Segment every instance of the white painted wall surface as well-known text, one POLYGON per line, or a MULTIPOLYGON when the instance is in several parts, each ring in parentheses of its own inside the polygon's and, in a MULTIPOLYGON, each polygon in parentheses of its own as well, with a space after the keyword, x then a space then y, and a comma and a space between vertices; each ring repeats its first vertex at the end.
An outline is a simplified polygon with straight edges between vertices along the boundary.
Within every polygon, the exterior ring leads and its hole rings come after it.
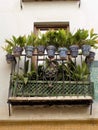
MULTIPOLYGON (((31 2, 23 3, 23 8, 21 11, 20 6, 20 0, 0 0, 0 53, 1 51, 0 58, 0 110, 0 114, 2 114, 4 109, 7 110, 7 100, 9 84, 10 72, 10 65, 7 64, 5 60, 5 54, 6 54, 1 47, 4 46, 5 42, 5 39, 7 39, 11 38, 12 35, 22 35, 30 33, 33 29, 33 23, 36 22, 43 22, 66 21, 64 22, 69 21, 70 25, 70 31, 74 32, 76 30, 79 28, 83 28, 88 29, 94 28, 95 32, 98 33, 98 18, 97 14, 98 10, 98 0, 81 0, 81 5, 79 9, 78 5, 79 3, 75 1, 75 2, 60 1, 56 2, 57 1, 51 2, 31 2)), ((98 57, 96 53, 96 60, 97 58, 98 57)), ((7 112, 6 110, 5 114, 7 112)))

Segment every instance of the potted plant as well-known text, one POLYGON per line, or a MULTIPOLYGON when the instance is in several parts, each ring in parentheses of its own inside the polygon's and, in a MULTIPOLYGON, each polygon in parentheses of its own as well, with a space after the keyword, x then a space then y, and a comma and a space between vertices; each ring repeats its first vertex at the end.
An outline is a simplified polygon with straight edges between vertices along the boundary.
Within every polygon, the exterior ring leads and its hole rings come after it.
POLYGON ((74 35, 73 33, 71 37, 70 40, 71 38, 71 43, 69 47, 70 53, 72 57, 76 58, 78 56, 79 44, 78 46, 79 40, 78 38, 77 40, 77 31, 74 35))
POLYGON ((26 39, 25 35, 23 36, 18 36, 20 37, 11 36, 13 37, 9 40, 6 40, 7 43, 11 46, 12 46, 13 50, 13 55, 17 57, 18 57, 22 54, 23 48, 25 45, 26 39))
POLYGON ((84 56, 88 56, 90 52, 91 47, 95 48, 96 50, 98 48, 97 43, 98 45, 98 34, 94 33, 94 29, 90 29, 92 30, 88 31, 88 37, 83 41, 84 45, 82 45, 82 52, 84 56), (87 55, 86 53, 87 51, 87 55))
POLYGON ((46 45, 47 42, 45 41, 47 41, 46 34, 42 34, 39 30, 38 38, 37 36, 36 41, 37 51, 40 56, 44 54, 47 43, 46 45))
POLYGON ((79 63, 78 65, 75 63, 70 59, 70 60, 65 67, 65 72, 66 70, 65 74, 66 72, 66 78, 71 81, 88 81, 90 72, 89 69, 88 65, 84 62, 86 61, 83 61, 81 65, 79 63))
POLYGON ((81 50, 82 48, 82 53, 84 56, 88 56, 90 52, 91 46, 89 45, 84 44, 86 45, 82 45, 81 50))
POLYGON ((36 71, 32 62, 32 65, 29 61, 28 59, 26 62, 25 60, 24 69, 21 68, 21 72, 16 73, 15 71, 12 75, 12 79, 15 81, 16 79, 18 83, 22 82, 24 86, 25 85, 29 82, 28 81, 32 80, 36 80, 37 76, 36 71))
POLYGON ((85 61, 88 65, 92 65, 91 64, 94 60, 95 56, 95 52, 90 51, 89 55, 87 57, 86 55, 85 61))
POLYGON ((86 56, 88 54, 88 50, 90 50, 90 47, 88 47, 87 45, 85 45, 85 41, 88 37, 90 35, 88 34, 88 30, 85 30, 85 29, 79 29, 73 34, 73 36, 72 36, 72 43, 71 43, 72 45, 70 46, 70 52, 71 52, 71 54, 73 57, 77 57, 78 54, 78 50, 82 48, 83 55, 85 53, 86 56), (86 54, 87 51, 87 54, 86 54), (89 49, 88 48, 89 48, 89 49), (84 52, 85 51, 85 52, 84 52))
POLYGON ((89 37, 85 40, 85 44, 89 45, 94 48, 97 49, 98 49, 98 34, 95 33, 93 27, 89 32, 89 37))
POLYGON ((54 30, 50 30, 45 33, 46 37, 46 45, 47 45, 46 49, 48 56, 50 59, 54 58, 55 52, 56 52, 56 48, 58 43, 57 42, 57 32, 54 30))
POLYGON ((84 29, 79 29, 73 34, 74 42, 76 42, 76 45, 78 45, 79 49, 82 49, 82 53, 84 56, 88 56, 90 51, 91 47, 96 48, 94 49, 98 48, 97 44, 98 42, 97 38, 98 40, 98 34, 94 33, 94 29, 89 30, 91 31, 84 29))
POLYGON ((6 51, 7 55, 6 53, 6 60, 8 64, 12 63, 12 61, 15 61, 15 58, 13 54, 12 53, 12 46, 8 44, 9 45, 4 46, 6 47, 1 47, 6 51))
POLYGON ((69 49, 70 49, 70 53, 72 57, 76 58, 78 55, 78 49, 79 49, 78 45, 71 45, 69 49))
POLYGON ((58 49, 59 55, 62 60, 67 58, 68 51, 70 43, 70 39, 72 35, 71 36, 71 32, 67 31, 69 30, 59 29, 58 32, 57 41, 58 45, 58 49))
POLYGON ((36 38, 35 34, 32 32, 31 33, 31 34, 27 36, 26 40, 25 49, 26 56, 29 58, 33 56, 32 55, 34 51, 35 42, 36 38))

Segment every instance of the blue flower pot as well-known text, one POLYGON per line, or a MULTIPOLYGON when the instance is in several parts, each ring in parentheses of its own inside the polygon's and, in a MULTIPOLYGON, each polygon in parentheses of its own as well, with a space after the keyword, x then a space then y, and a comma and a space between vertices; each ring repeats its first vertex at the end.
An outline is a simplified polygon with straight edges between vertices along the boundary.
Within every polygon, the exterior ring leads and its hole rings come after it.
POLYGON ((34 47, 32 46, 26 46, 25 49, 26 56, 29 58, 31 58, 34 50, 34 47))
POLYGON ((71 56, 75 58, 76 57, 78 56, 78 51, 79 47, 77 45, 73 45, 69 47, 71 56))
POLYGON ((6 56, 6 60, 8 64, 13 63, 11 62, 15 61, 15 56, 11 54, 7 54, 6 56))
POLYGON ((17 46, 13 48, 13 54, 16 58, 17 57, 21 56, 23 49, 23 48, 17 46))
POLYGON ((85 61, 88 65, 92 65, 91 64, 94 60, 95 56, 95 52, 90 51, 89 55, 87 56, 86 57, 85 61))
POLYGON ((66 59, 67 57, 68 49, 64 47, 60 47, 58 50, 60 58, 62 59, 66 59))
POLYGON ((90 52, 91 46, 89 45, 83 45, 82 48, 82 53, 84 56, 88 56, 90 52))
POLYGON ((39 55, 43 55, 45 51, 45 46, 41 45, 40 44, 37 48, 37 50, 39 55))
POLYGON ((55 53, 56 49, 56 47, 52 45, 51 45, 47 47, 46 50, 49 58, 54 58, 55 53))
POLYGON ((90 59, 93 60, 94 60, 95 56, 95 52, 90 51, 89 56, 90 59))

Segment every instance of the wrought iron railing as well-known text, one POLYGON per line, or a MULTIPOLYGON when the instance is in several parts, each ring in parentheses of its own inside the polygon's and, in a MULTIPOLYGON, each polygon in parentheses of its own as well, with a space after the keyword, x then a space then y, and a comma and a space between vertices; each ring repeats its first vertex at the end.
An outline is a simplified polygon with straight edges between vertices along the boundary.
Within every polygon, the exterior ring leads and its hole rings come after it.
MULTIPOLYGON (((92 113, 92 104, 94 96, 94 83, 90 81, 90 74, 87 81, 83 80, 79 81, 80 80, 73 81, 71 77, 73 75, 67 76, 63 65, 67 65, 65 64, 68 63, 68 59, 60 59, 58 52, 53 59, 49 59, 48 61, 48 65, 46 65, 46 60, 48 59, 48 55, 46 54, 42 55, 34 54, 33 55, 31 58, 27 58, 25 54, 21 55, 21 57, 17 57, 15 62, 12 62, 11 75, 10 80, 9 93, 8 97, 9 111, 9 116, 10 114, 10 104, 16 103, 18 102, 22 103, 25 99, 25 102, 31 101, 30 102, 36 101, 37 97, 42 100, 44 99, 51 101, 52 98, 55 97, 54 101, 55 100, 61 100, 65 101, 65 102, 72 99, 74 101, 81 99, 79 100, 86 100, 91 104, 91 108, 90 113, 92 113), (36 65, 36 74, 31 77, 28 78, 24 75, 27 74, 27 71, 30 72, 32 67, 31 68, 32 61, 33 63, 32 57, 35 57, 36 65), (24 79, 17 76, 21 73, 21 70, 25 78, 24 79), (29 68, 27 70, 26 67, 27 63, 29 60, 29 65, 28 63, 29 68), (58 64, 59 62, 61 66, 62 64, 62 68, 59 68, 58 68, 58 64), (41 71, 39 71, 38 66, 40 66, 41 63, 41 71), (53 97, 50 99, 51 98, 48 99, 48 97, 53 97), (59 71, 61 74, 62 75, 59 75, 59 71), (52 66, 52 70, 51 68, 52 66), (24 81, 25 79, 25 83, 24 81), (34 97, 34 101, 33 99, 34 97)), ((73 58, 75 65, 77 61, 77 57, 73 58)), ((81 60, 80 59, 81 64, 83 59, 82 55, 79 55, 81 60)))
POLYGON ((25 84, 21 81, 13 81, 13 83, 11 84, 10 93, 11 91, 10 96, 15 97, 43 97, 60 96, 85 96, 83 97, 87 96, 91 96, 93 99, 94 95, 94 84, 91 82, 68 82, 56 81, 58 82, 51 81, 51 84, 50 81, 43 81, 45 82, 39 81, 28 81, 27 84, 25 84))

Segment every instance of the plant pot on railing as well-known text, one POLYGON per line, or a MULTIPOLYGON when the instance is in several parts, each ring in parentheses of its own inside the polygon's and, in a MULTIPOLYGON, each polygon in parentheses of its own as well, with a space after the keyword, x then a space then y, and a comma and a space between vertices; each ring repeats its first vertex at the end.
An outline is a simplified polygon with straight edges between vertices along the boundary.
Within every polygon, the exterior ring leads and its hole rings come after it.
POLYGON ((95 56, 95 52, 90 51, 89 55, 87 57, 86 55, 85 62, 90 65, 94 60, 95 56))
POLYGON ((13 48, 13 54, 16 58, 17 57, 21 56, 23 49, 24 48, 20 47, 17 46, 13 48))
POLYGON ((14 55, 10 54, 7 54, 6 56, 6 60, 8 64, 13 63, 11 62, 15 61, 15 59, 14 55))
POLYGON ((32 46, 26 46, 25 49, 26 56, 29 58, 32 57, 33 51, 34 51, 34 47, 32 46))
POLYGON ((37 48, 37 50, 39 55, 43 55, 45 51, 45 46, 41 45, 40 44, 37 48))
POLYGON ((82 48, 82 53, 84 56, 88 56, 90 52, 91 46, 89 45, 83 45, 82 48))
POLYGON ((47 46, 46 50, 49 58, 51 59, 54 58, 55 53, 56 49, 56 47, 52 45, 48 46, 47 46))
POLYGON ((90 59, 93 60, 94 60, 95 56, 95 52, 90 51, 89 56, 90 59))
POLYGON ((68 49, 65 47, 61 47, 58 49, 59 55, 62 60, 67 58, 68 49))
POLYGON ((71 56, 75 58, 76 57, 78 56, 78 49, 79 49, 78 45, 73 45, 69 47, 71 56))

